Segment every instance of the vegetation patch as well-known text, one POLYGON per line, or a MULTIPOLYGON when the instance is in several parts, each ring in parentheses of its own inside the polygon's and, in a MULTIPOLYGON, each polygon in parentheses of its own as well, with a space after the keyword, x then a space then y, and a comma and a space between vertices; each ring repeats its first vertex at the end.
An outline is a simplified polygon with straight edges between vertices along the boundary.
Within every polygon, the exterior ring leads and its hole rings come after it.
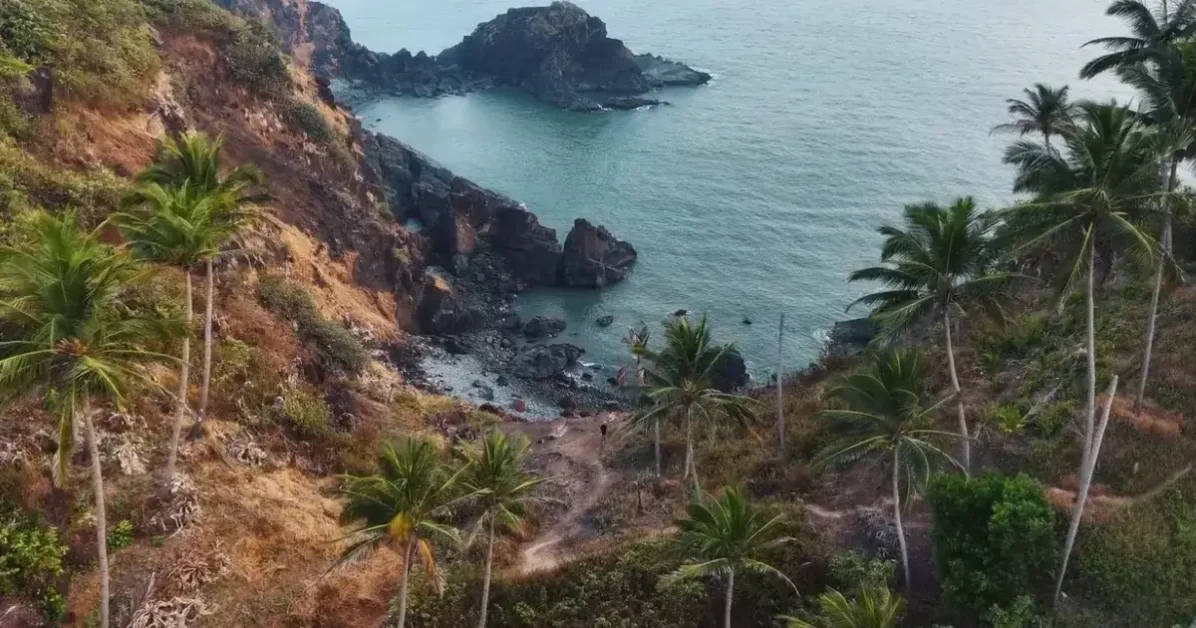
POLYGON ((63 560, 68 548, 59 538, 56 530, 31 517, 15 513, 0 513, 0 597, 21 595, 39 603, 46 618, 51 621, 59 620, 65 609, 65 602, 56 588, 56 581, 63 572, 63 560))
POLYGON ((326 366, 352 374, 360 373, 370 357, 362 341, 342 324, 325 318, 319 311, 312 296, 300 285, 275 277, 262 277, 259 287, 259 298, 265 307, 295 324, 302 337, 314 344, 317 352, 326 366))

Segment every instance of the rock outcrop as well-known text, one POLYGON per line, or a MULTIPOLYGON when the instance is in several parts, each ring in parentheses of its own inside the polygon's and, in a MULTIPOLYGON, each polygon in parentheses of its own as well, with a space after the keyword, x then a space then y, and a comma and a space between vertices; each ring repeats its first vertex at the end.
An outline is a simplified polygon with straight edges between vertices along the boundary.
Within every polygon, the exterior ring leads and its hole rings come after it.
POLYGON ((534 345, 516 355, 510 366, 511 374, 522 378, 542 380, 554 377, 577 363, 578 359, 585 351, 577 346, 565 343, 548 345, 534 345))
POLYGON ((535 316, 523 326, 522 332, 525 337, 529 339, 534 339, 555 336, 564 331, 566 327, 566 322, 562 319, 544 316, 535 316))
POLYGON ((416 312, 417 323, 422 333, 449 334, 456 334, 472 330, 483 322, 483 315, 479 310, 468 305, 454 289, 450 279, 429 270, 425 277, 423 290, 420 296, 416 312))
POLYGON ((744 359, 738 351, 727 351, 712 372, 712 385, 717 389, 724 392, 732 392, 746 385, 750 379, 744 359))
POLYGON ((869 344, 880 332, 880 326, 870 318, 866 317, 835 322, 830 333, 826 353, 833 355, 843 355, 848 356, 857 355, 864 351, 869 344))
POLYGON ((570 287, 600 287, 622 280, 637 258, 637 253, 633 246, 614 237, 605 227, 593 225, 585 219, 577 218, 565 241, 560 265, 560 284, 570 287))

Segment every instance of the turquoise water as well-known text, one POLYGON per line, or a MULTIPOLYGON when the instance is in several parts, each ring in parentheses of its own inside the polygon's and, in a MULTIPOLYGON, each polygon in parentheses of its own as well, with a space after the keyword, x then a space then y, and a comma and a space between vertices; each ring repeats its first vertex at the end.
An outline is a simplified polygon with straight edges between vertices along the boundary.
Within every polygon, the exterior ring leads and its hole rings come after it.
MULTIPOLYGON (((790 369, 816 358, 827 329, 868 286, 847 284, 847 273, 878 258, 877 226, 898 216, 903 204, 972 194, 989 207, 1009 203, 1011 172, 999 161, 1008 138, 989 136, 989 128, 1006 120, 1004 100, 1037 81, 1072 85, 1075 95, 1104 98, 1128 93, 1110 81, 1078 81, 1078 68, 1096 52, 1079 48, 1089 38, 1123 32, 1120 23, 1103 15, 1103 0, 955 0, 947 3, 916 0, 590 0, 577 3, 605 20, 612 36, 622 38, 634 50, 671 56, 717 75, 711 86, 665 91, 671 106, 644 111, 582 114, 559 111, 519 94, 495 92, 432 100, 386 98, 359 110, 367 126, 407 141, 460 174, 523 201, 563 238, 574 217, 587 216, 638 247, 641 260, 626 282, 597 292, 544 290, 520 297, 521 312, 564 315, 591 359, 612 363, 625 355, 620 339, 627 326, 642 320, 654 325, 676 308, 709 313, 718 338, 738 344, 758 377, 774 371, 778 314, 786 313, 785 356, 790 369), (602 313, 616 316, 616 325, 602 331, 591 322, 602 313)), ((516 0, 335 0, 358 41, 376 50, 423 49, 439 52, 516 0)))

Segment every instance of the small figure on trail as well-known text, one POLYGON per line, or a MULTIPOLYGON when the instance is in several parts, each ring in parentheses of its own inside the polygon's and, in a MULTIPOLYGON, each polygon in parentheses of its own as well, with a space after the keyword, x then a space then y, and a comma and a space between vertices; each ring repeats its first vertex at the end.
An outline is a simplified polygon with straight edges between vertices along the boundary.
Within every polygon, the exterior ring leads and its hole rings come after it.
POLYGON ((606 439, 607 440, 608 426, 604 418, 603 421, 600 425, 601 440, 600 449, 600 456, 604 455, 606 439))

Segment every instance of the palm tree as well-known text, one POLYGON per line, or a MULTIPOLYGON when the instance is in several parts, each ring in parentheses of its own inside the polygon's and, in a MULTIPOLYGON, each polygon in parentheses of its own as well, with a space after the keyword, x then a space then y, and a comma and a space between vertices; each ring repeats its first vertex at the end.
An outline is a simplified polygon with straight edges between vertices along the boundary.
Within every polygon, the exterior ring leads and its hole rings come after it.
MULTIPOLYGON (((1167 155, 1170 163, 1166 186, 1169 195, 1173 195, 1178 183, 1178 168, 1181 162, 1189 160, 1196 154, 1196 44, 1185 43, 1164 48, 1159 56, 1149 64, 1142 62, 1119 67, 1117 72, 1126 83, 1138 89, 1143 95, 1148 107, 1145 117, 1148 124, 1155 129, 1161 151, 1167 155)), ((1141 411, 1149 375, 1159 300, 1168 263, 1159 265, 1155 272, 1142 363, 1135 399, 1135 412, 1141 411)), ((1176 211, 1177 198, 1172 196, 1170 202, 1162 204, 1162 226, 1159 239, 1164 260, 1170 262, 1172 242, 1172 217, 1176 211)))
POLYGON ((1071 126, 1074 113, 1074 105, 1068 101, 1069 87, 1053 88, 1037 82, 1032 89, 1024 89, 1025 99, 1007 98, 1008 112, 1017 119, 1013 122, 999 125, 993 128, 993 132, 1014 133, 1020 136, 1041 132, 1046 146, 1050 148, 1050 139, 1052 135, 1062 135, 1071 126))
POLYGON ((140 187, 136 194, 138 205, 132 212, 119 214, 114 217, 124 237, 136 255, 144 259, 175 266, 183 270, 185 279, 185 314, 188 333, 183 334, 177 403, 163 484, 169 486, 173 479, 181 428, 186 414, 190 365, 190 331, 193 307, 192 290, 192 271, 219 254, 221 246, 239 228, 236 215, 225 210, 219 195, 203 193, 187 185, 169 188, 151 182, 140 187))
POLYGON ((970 439, 954 356, 952 313, 962 317, 964 304, 974 301, 999 312, 992 294, 1011 278, 1009 273, 989 273, 992 250, 991 234, 994 221, 979 211, 971 197, 958 198, 948 209, 933 203, 906 206, 905 211, 905 229, 890 226, 880 227, 879 232, 886 237, 882 250, 881 261, 886 265, 861 269, 851 274, 849 281, 871 280, 881 282, 889 289, 862 297, 850 305, 862 304, 875 307, 871 316, 884 327, 883 339, 892 339, 929 319, 936 319, 943 324, 949 376, 956 401, 963 467, 970 470, 970 439))
POLYGON ((351 541, 338 564, 353 560, 382 545, 393 545, 403 557, 400 591, 398 627, 403 628, 406 617, 409 578, 412 564, 418 558, 438 591, 442 590, 443 584, 433 550, 433 540, 438 539, 459 545, 460 538, 456 529, 439 522, 447 516, 454 505, 475 495, 456 493, 456 483, 468 468, 463 468, 450 475, 438 462, 436 454, 428 442, 407 439, 396 448, 389 443, 384 445, 378 460, 380 473, 372 476, 344 478, 342 493, 349 499, 342 513, 342 522, 362 521, 362 526, 346 536, 351 541))
MULTIPOLYGON (((650 332, 646 325, 641 323, 638 327, 629 328, 627 335, 624 339, 624 343, 628 344, 635 360, 636 378, 636 386, 641 389, 644 387, 643 358, 648 352, 648 343, 650 336, 650 332)), ((658 477, 662 474, 661 464, 660 424, 658 419, 654 419, 652 423, 655 464, 655 472, 658 477)))
POLYGON ((142 369, 148 363, 171 358, 147 350, 149 344, 176 331, 168 322, 121 314, 118 302, 122 288, 144 276, 147 271, 126 254, 100 243, 96 231, 81 231, 72 214, 59 218, 40 211, 30 219, 30 246, 0 247, 0 324, 4 325, 6 339, 0 342, 0 388, 13 397, 40 388, 59 417, 58 440, 54 476, 57 483, 64 483, 74 444, 75 427, 81 422, 85 430, 95 505, 98 570, 100 579, 100 623, 105 628, 109 625, 109 585, 106 518, 101 460, 91 410, 94 401, 103 399, 122 407, 138 384, 154 386, 142 369))
POLYGON ((484 437, 480 447, 467 447, 460 450, 466 462, 466 469, 460 481, 465 491, 477 495, 482 510, 474 532, 485 526, 488 536, 479 628, 486 626, 496 528, 499 524, 514 532, 520 530, 524 523, 524 507, 532 491, 543 479, 523 472, 522 466, 530 447, 528 440, 522 436, 512 439, 507 438, 501 431, 493 430, 484 437))
POLYGON ((1095 315, 1094 296, 1097 259, 1111 267, 1115 257, 1123 254, 1148 266, 1155 263, 1157 243, 1136 225, 1157 202, 1169 200, 1171 195, 1158 191, 1162 168, 1156 143, 1139 115, 1115 104, 1083 103, 1080 126, 1065 137, 1066 151, 1061 153, 1030 142, 1017 142, 1008 149, 1004 160, 1016 166, 1015 191, 1035 193, 1035 201, 1010 208, 1005 215, 1008 227, 1003 237, 1012 241, 1015 255, 1049 249, 1060 257, 1063 270, 1056 279, 1061 300, 1077 285, 1084 284, 1087 331, 1087 391, 1081 467, 1086 469, 1094 434, 1096 383, 1095 315))
POLYGON ((671 322, 666 328, 666 346, 661 352, 649 355, 655 367, 646 371, 648 406, 637 411, 629 418, 632 424, 646 424, 670 417, 679 417, 686 433, 686 451, 683 478, 691 477, 695 494, 700 490, 694 455, 693 425, 701 418, 713 426, 727 418, 741 422, 749 420, 755 401, 749 398, 722 392, 713 387, 713 372, 720 364, 729 346, 717 348, 711 343, 711 337, 705 316, 696 325, 683 318, 671 322))
POLYGON ((1101 56, 1088 63, 1081 69, 1080 77, 1089 79, 1111 69, 1158 59, 1161 50, 1173 43, 1185 40, 1196 34, 1196 2, 1192 0, 1174 0, 1170 6, 1167 0, 1162 0, 1154 11, 1138 0, 1116 0, 1107 8, 1106 15, 1123 18, 1130 27, 1131 35, 1098 38, 1085 43, 1084 46, 1099 45, 1113 52, 1101 56))
MULTIPOLYGON (((822 616, 827 620, 832 628, 896 628, 904 608, 904 600, 899 596, 893 594, 887 587, 862 586, 855 599, 849 599, 837 590, 831 589, 819 596, 818 601, 822 616)), ((812 624, 793 617, 783 617, 789 628, 817 628, 812 624)))
MULTIPOLYGON (((254 218, 251 207, 269 199, 268 195, 253 193, 252 189, 262 183, 263 177, 258 169, 250 165, 241 165, 222 174, 219 167, 223 138, 211 139, 203 133, 185 135, 178 141, 168 138, 163 140, 158 161, 137 177, 140 183, 155 183, 163 186, 188 187, 197 197, 211 195, 219 199, 220 210, 227 213, 222 222, 238 226, 231 233, 235 232, 254 218)), ((215 282, 212 256, 205 259, 206 293, 204 319, 204 348, 202 384, 194 431, 196 436, 206 414, 210 386, 215 282)), ((134 195, 130 202, 136 203, 139 199, 134 195)))
POLYGON ((688 507, 687 517, 678 522, 681 531, 680 542, 683 549, 696 561, 684 564, 661 581, 666 586, 680 579, 717 575, 725 577, 726 589, 724 612, 724 628, 730 628, 736 571, 750 571, 767 574, 780 578, 797 592, 797 588, 784 573, 760 560, 760 554, 767 549, 795 540, 781 535, 782 515, 768 519, 749 503, 740 487, 728 487, 720 499, 708 502, 693 501, 688 507))
POLYGON ((822 415, 834 421, 832 428, 837 438, 818 459, 825 463, 851 463, 871 454, 880 453, 889 456, 894 516, 906 586, 910 586, 909 558, 901 518, 902 493, 910 494, 924 487, 932 468, 934 459, 940 459, 960 465, 929 439, 939 436, 959 438, 956 434, 929 429, 931 418, 951 396, 927 408, 923 407, 926 374, 929 366, 918 349, 888 349, 866 367, 846 377, 828 392, 828 397, 837 402, 837 407, 823 411, 822 415))

